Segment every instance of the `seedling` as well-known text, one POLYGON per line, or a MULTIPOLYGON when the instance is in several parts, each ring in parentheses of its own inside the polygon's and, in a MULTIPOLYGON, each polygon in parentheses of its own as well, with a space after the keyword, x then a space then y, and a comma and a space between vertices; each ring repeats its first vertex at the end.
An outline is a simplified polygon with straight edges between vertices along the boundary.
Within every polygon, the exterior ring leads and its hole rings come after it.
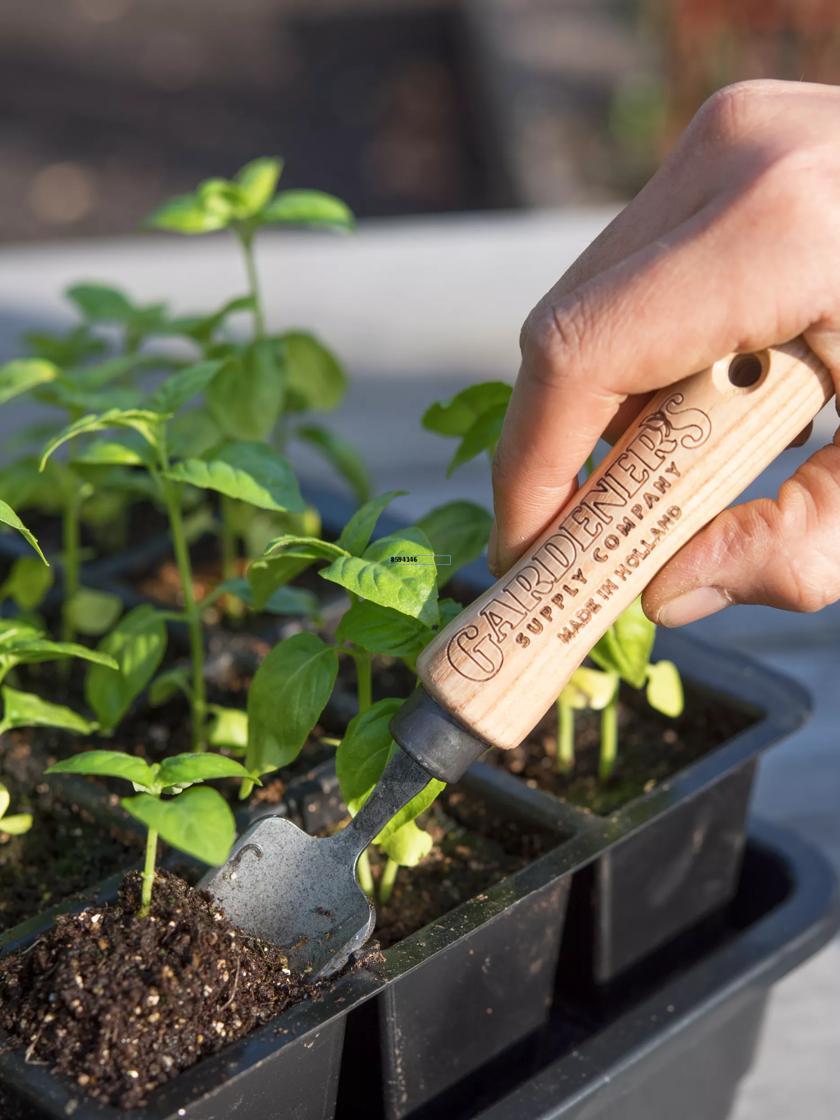
MULTIPOLYGON (((145 408, 113 409, 79 418, 48 442, 41 459, 42 470, 58 448, 68 442, 116 429, 118 435, 89 442, 71 464, 78 471, 128 467, 146 477, 167 511, 184 604, 183 614, 189 630, 192 670, 188 688, 192 705, 194 749, 199 750, 205 745, 206 701, 203 640, 200 605, 196 602, 182 506, 183 486, 213 491, 263 509, 298 512, 305 508, 293 473, 286 459, 261 442, 228 440, 204 455, 175 458, 170 455, 169 428, 178 411, 207 388, 225 367, 222 361, 193 364, 169 377, 144 402, 145 408)), ((161 618, 147 613, 143 622, 149 626, 161 618)), ((104 640, 106 645, 114 640, 113 634, 104 640)))
MULTIPOLYGON (((618 708, 619 686, 623 682, 636 689, 644 688, 648 704, 664 714, 674 718, 683 711, 683 692, 678 670, 670 661, 650 662, 656 627, 645 617, 638 600, 620 616, 591 651, 590 658, 598 668, 580 667, 556 700, 557 742, 556 755, 558 770, 569 773, 575 767, 574 712, 586 708, 601 712, 601 742, 599 762, 599 779, 606 783, 614 772, 618 746, 618 708)), ((505 382, 485 382, 470 386, 449 400, 431 405, 422 418, 423 426, 433 432, 460 441, 448 467, 447 474, 481 454, 494 456, 512 391, 505 382)), ((586 463, 586 472, 591 473, 593 465, 591 455, 586 463)))
MULTIPOLYGON (((355 664, 358 712, 338 746, 336 762, 340 786, 351 813, 356 813, 371 791, 395 746, 386 727, 400 700, 372 700, 372 658, 376 654, 400 658, 411 670, 421 649, 461 608, 452 600, 439 598, 439 586, 480 553, 491 520, 485 510, 466 502, 451 503, 429 513, 413 527, 371 541, 379 516, 400 491, 389 492, 364 504, 348 522, 336 542, 286 534, 274 541, 248 571, 254 606, 260 606, 309 565, 321 562, 320 577, 347 590, 351 604, 337 626, 334 645, 311 633, 297 634, 276 646, 259 668, 249 692, 247 766, 257 774, 287 764, 297 757, 327 703, 337 676, 339 655, 349 656, 355 664), (435 555, 447 558, 450 563, 438 570, 435 555)), ((375 841, 389 859, 378 888, 381 902, 389 898, 399 866, 413 866, 430 850, 431 838, 414 823, 442 788, 441 783, 433 783, 399 813, 375 841)), ((360 882, 370 895, 374 890, 368 862, 364 856, 359 865, 360 882)))
POLYGON ((11 798, 6 785, 0 782, 0 835, 10 836, 23 834, 31 828, 33 821, 32 813, 8 814, 11 798))
POLYGON ((147 917, 151 905, 156 863, 158 839, 210 865, 222 865, 227 858, 236 835, 235 821, 230 807, 218 791, 203 784, 210 780, 227 777, 252 777, 237 760, 214 754, 184 754, 171 757, 158 764, 151 764, 118 751, 92 750, 75 755, 48 768, 46 774, 67 773, 122 779, 132 783, 136 794, 121 799, 122 807, 147 828, 139 917, 147 917))
MULTIPOLYGON (((116 668, 116 663, 108 654, 73 643, 52 641, 38 622, 24 617, 0 619, 0 696, 3 702, 3 713, 0 719, 0 733, 19 727, 48 726, 84 733, 94 729, 95 725, 67 707, 43 700, 33 694, 3 684, 5 678, 19 666, 47 661, 61 661, 73 658, 87 661, 105 669, 116 668)), ((34 536, 8 504, 0 500, 0 522, 17 530, 37 553, 37 558, 23 557, 15 562, 2 590, 26 611, 35 610, 51 582, 43 578, 42 571, 49 572, 48 564, 34 536)))
MULTIPOLYGON (((228 345, 222 350, 205 336, 204 356, 224 356, 233 362, 208 396, 208 409, 225 434, 240 439, 275 439, 283 449, 290 434, 287 418, 296 412, 334 409, 344 396, 347 377, 333 353, 309 332, 294 330, 268 336, 254 249, 255 236, 260 229, 273 226, 298 227, 345 232, 352 230, 356 220, 342 200, 318 190, 276 190, 284 166, 281 159, 262 157, 247 164, 230 180, 216 178, 200 183, 192 193, 167 201, 146 220, 149 227, 190 235, 227 230, 234 235, 242 251, 248 285, 247 302, 253 314, 253 341, 243 346, 228 345)), ((369 480, 362 459, 349 443, 315 423, 299 426, 293 433, 323 455, 349 484, 361 502, 369 496, 369 480)), ((223 578, 233 578, 239 531, 237 513, 229 498, 221 499, 223 578)))

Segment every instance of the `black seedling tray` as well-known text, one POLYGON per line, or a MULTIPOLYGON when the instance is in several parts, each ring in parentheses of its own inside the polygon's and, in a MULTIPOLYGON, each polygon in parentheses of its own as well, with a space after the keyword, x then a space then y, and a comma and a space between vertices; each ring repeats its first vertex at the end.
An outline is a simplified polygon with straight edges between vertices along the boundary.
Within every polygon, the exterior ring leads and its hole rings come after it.
MULTIPOLYGON (((551 1015, 541 1027, 413 1114, 412 1120, 443 1116, 450 1120, 634 1120, 676 1116, 683 1120, 724 1120, 738 1082, 750 1065, 770 986, 823 946, 840 929, 840 903, 835 875, 821 855, 786 832, 753 821, 738 892, 716 922, 703 925, 629 973, 622 990, 597 1006, 558 995, 551 1015)), ((371 998, 410 976, 416 962, 408 942, 391 950, 381 976, 362 971, 346 976, 321 1001, 299 1004, 258 1031, 203 1062, 160 1090, 146 1109, 120 1112, 81 1099, 41 1066, 27 1065, 19 1051, 0 1053, 0 1101, 4 1120, 64 1120, 69 1114, 80 1120, 206 1120, 331 1117, 380 1119, 384 1106, 352 1093, 360 1081, 376 1084, 376 1067, 360 1068, 348 1033, 371 1005, 371 998)), ((451 929, 435 922, 436 954, 458 951, 460 938, 474 926, 474 906, 459 908, 451 929)), ((562 868, 563 854, 557 849, 517 876, 516 893, 527 897, 528 885, 562 868)), ((4 949, 34 938, 46 922, 35 920, 3 940, 4 949)), ((505 908, 498 887, 489 892, 485 911, 505 908)), ((102 888, 107 896, 114 890, 113 881, 102 888)))
POLYGON ((752 818, 737 892, 716 923, 708 923, 628 974, 625 986, 598 1010, 585 1009, 582 1019, 571 1004, 558 1003, 550 1023, 522 1049, 506 1057, 510 1087, 502 1089, 505 1067, 499 1062, 486 1078, 496 1080, 489 1091, 477 1091, 464 1111, 440 1101, 438 1114, 453 1120, 651 1120, 662 1117, 683 1120, 726 1120, 740 1080, 751 1066, 771 987, 825 945, 840 930, 840 899, 836 874, 823 855, 786 830, 752 818))

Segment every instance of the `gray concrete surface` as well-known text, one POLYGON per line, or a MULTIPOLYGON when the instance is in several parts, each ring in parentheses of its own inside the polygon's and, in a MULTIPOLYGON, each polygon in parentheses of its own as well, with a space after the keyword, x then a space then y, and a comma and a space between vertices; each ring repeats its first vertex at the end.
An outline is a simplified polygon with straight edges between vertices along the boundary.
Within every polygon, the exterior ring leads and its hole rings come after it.
MULTIPOLYGON (((409 489, 402 511, 414 514, 449 496, 468 496, 490 503, 487 463, 472 463, 448 483, 443 470, 451 450, 446 442, 420 430, 418 416, 428 403, 478 378, 515 376, 519 325, 532 304, 610 218, 609 210, 544 215, 384 222, 364 227, 356 238, 338 240, 298 236, 267 237, 259 251, 272 324, 315 327, 342 355, 355 378, 347 402, 333 424, 363 447, 379 488, 409 489)), ((795 829, 825 851, 840 870, 840 605, 804 618, 760 608, 735 608, 692 628, 699 636, 726 643, 797 677, 815 694, 814 717, 806 728, 768 755, 763 764, 754 809, 795 829)), ((137 299, 169 299, 181 310, 204 308, 242 290, 241 266, 233 247, 221 238, 187 240, 152 237, 126 241, 0 251, 0 359, 15 353, 15 337, 24 326, 49 326, 68 319, 59 292, 70 281, 94 279, 123 284, 137 299)), ((836 942, 776 988, 755 1068, 743 1084, 732 1120, 786 1120, 795 1114, 811 1120, 835 1120, 840 1114, 840 942, 836 942)), ((784 476, 833 430, 833 412, 821 415, 809 448, 788 452, 752 487, 752 494, 774 493, 784 476)), ((0 435, 10 432, 10 421, 0 412, 0 435)), ((320 471, 320 465, 302 458, 300 468, 320 471)))

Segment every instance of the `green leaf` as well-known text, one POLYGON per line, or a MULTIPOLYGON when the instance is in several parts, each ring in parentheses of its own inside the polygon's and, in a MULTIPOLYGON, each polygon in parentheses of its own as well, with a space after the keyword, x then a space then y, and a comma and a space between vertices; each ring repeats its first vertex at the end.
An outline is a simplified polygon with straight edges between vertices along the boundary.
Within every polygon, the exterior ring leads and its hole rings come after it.
MULTIPOLYGON (((352 719, 336 752, 336 770, 342 795, 353 815, 357 813, 379 780, 389 759, 398 748, 391 737, 389 726, 392 718, 402 705, 402 700, 387 699, 378 702, 352 719)), ((427 786, 392 818, 375 839, 376 844, 386 844, 404 827, 426 809, 444 788, 444 783, 431 779, 427 786)))
POLYGON ((72 467, 125 466, 154 466, 154 456, 149 444, 134 431, 128 431, 123 435, 98 439, 85 446, 79 455, 72 457, 72 467))
POLYGON ((10 801, 10 795, 6 786, 0 782, 0 834, 13 835, 21 835, 30 829, 34 818, 28 813, 10 815, 6 816, 10 801))
POLYGON ((162 788, 183 787, 213 779, 229 777, 250 778, 250 773, 239 762, 223 755, 206 753, 186 753, 165 758, 161 764, 155 780, 162 788))
POLYGON ((571 707, 577 709, 603 710, 614 697, 617 685, 615 674, 585 667, 581 667, 573 673, 562 692, 563 701, 571 707))
POLYGON ((148 227, 189 235, 211 232, 224 228, 229 223, 229 215, 195 194, 189 194, 176 197, 165 203, 148 216, 144 223, 148 227))
POLYGON ((92 650, 85 646, 70 642, 58 642, 42 637, 23 638, 11 644, 4 640, 2 651, 3 672, 19 664, 32 664, 70 658, 76 658, 113 671, 114 661, 106 652, 92 650))
POLYGON ((73 627, 78 633, 88 636, 99 636, 114 625, 122 612, 123 605, 119 596, 113 593, 81 587, 66 605, 67 615, 73 627))
POLYGON ((151 683, 148 690, 148 700, 151 706, 156 707, 163 705, 180 693, 184 695, 188 701, 192 702, 192 686, 190 676, 187 670, 181 667, 174 667, 158 675, 151 683))
POLYGON ((138 390, 130 387, 108 387, 97 389, 79 388, 60 377, 46 389, 38 393, 39 399, 50 405, 63 409, 72 414, 100 413, 111 410, 119 410, 123 411, 135 409, 141 405, 144 396, 138 390))
POLYGON ((0 499, 0 523, 4 524, 18 531, 35 551, 45 565, 49 564, 41 549, 36 538, 20 519, 10 505, 0 499))
POLYGON ((392 860, 400 866, 414 867, 431 851, 433 844, 432 837, 412 819, 401 826, 384 839, 378 837, 376 841, 388 858, 392 860))
POLYGON ((492 456, 495 451, 502 429, 507 408, 507 404, 500 403, 489 408, 478 416, 465 434, 447 468, 447 478, 458 468, 485 451, 492 456))
POLYGON ((249 162, 235 175, 235 182, 245 206, 245 216, 249 217, 261 211, 273 196, 283 167, 282 159, 263 157, 249 162))
POLYGON ((232 298, 210 315, 186 315, 170 319, 165 325, 164 332, 169 335, 181 335, 191 338, 197 342, 206 345, 230 316, 238 312, 253 311, 255 300, 250 296, 232 298))
POLYGON ((123 779, 143 788, 154 788, 158 782, 155 769, 138 757, 114 750, 91 750, 77 754, 53 764, 46 770, 46 774, 66 773, 123 779))
POLYGON ((107 349, 105 342, 94 335, 87 324, 81 324, 72 330, 63 334, 43 332, 28 332, 23 335, 23 340, 34 356, 54 364, 59 367, 67 369, 102 353, 107 349))
POLYGON ((94 414, 83 417, 66 427, 48 443, 42 454, 40 465, 42 470, 52 454, 65 443, 80 436, 114 428, 125 428, 137 431, 142 438, 154 448, 158 447, 160 427, 163 419, 160 414, 148 410, 134 409, 125 410, 113 409, 100 414, 94 414))
POLYGON ((246 711, 217 705, 209 705, 208 710, 211 720, 208 732, 208 742, 211 747, 233 750, 239 753, 246 753, 248 742, 248 717, 246 711))
POLYGON ((201 458, 220 443, 224 435, 207 407, 197 407, 178 412, 167 424, 167 443, 171 456, 176 459, 201 458))
POLYGON ((21 642, 43 637, 43 628, 33 620, 17 617, 15 618, 0 618, 0 654, 5 653, 21 642))
POLYGON ((684 695, 680 673, 672 661, 662 660, 647 667, 646 698, 651 707, 669 717, 675 718, 681 715, 684 709, 684 695))
POLYGON ((407 494, 402 490, 390 490, 368 501, 357 510, 343 528, 337 542, 339 547, 356 556, 361 556, 370 542, 370 538, 383 511, 395 498, 407 494))
POLYGON ((26 813, 2 817, 0 820, 0 833, 5 833, 9 835, 21 835, 27 832, 32 826, 33 822, 33 818, 32 814, 26 813))
POLYGON ((97 724, 86 719, 69 708, 46 701, 32 694, 20 691, 4 686, 2 690, 3 710, 3 717, 0 723, 0 733, 18 727, 47 726, 83 734, 87 734, 97 729, 97 724))
POLYGON ((14 561, 7 578, 0 591, 0 598, 11 598, 22 611, 32 611, 40 604, 53 582, 53 571, 36 557, 26 555, 14 561))
POLYGON ((239 353, 235 353, 211 383, 206 392, 207 407, 223 433, 233 439, 266 441, 275 427, 283 404, 285 392, 285 365, 279 359, 277 342, 273 340, 261 340, 246 347, 239 353))
POLYGON ((336 631, 336 638, 340 641, 349 641, 373 653, 398 657, 415 657, 434 635, 434 630, 414 618, 371 602, 357 601, 352 604, 342 617, 336 631))
POLYGON ((55 365, 50 362, 38 359, 17 359, 0 366, 0 405, 38 386, 55 379, 59 372, 55 365))
POLYGON ((270 557, 257 559, 249 565, 246 575, 251 591, 251 609, 259 611, 266 609, 267 605, 278 590, 283 589, 288 582, 310 566, 314 558, 293 554, 287 555, 280 554, 270 557))
POLYGON ((305 425, 296 429, 296 435, 318 450, 349 485, 357 501, 364 502, 369 498, 371 483, 367 468, 360 454, 350 442, 317 425, 305 425))
POLYGON ((116 660, 119 668, 113 669, 96 666, 88 671, 85 682, 85 698, 106 731, 113 730, 134 700, 153 677, 164 654, 167 636, 164 623, 159 612, 150 606, 142 605, 128 612, 99 645, 99 649, 116 660))
POLYGON ((347 375, 335 355, 312 334, 301 331, 290 331, 280 336, 282 362, 285 373, 287 398, 286 403, 287 411, 329 411, 338 407, 343 401, 347 387, 347 375))
POLYGON ((166 473, 166 477, 174 481, 221 493, 259 508, 280 511, 302 512, 305 508, 293 470, 287 460, 263 442, 234 441, 223 445, 208 459, 189 459, 176 464, 166 473))
POLYGON ((138 369, 160 365, 161 359, 158 355, 137 351, 108 359, 93 366, 65 369, 61 378, 62 382, 80 390, 93 390, 102 388, 138 369))
POLYGON ((482 553, 486 545, 493 520, 491 514, 481 507, 469 501, 453 501, 436 508, 417 521, 417 527, 425 533, 435 551, 438 568, 438 584, 442 585, 449 581, 459 569, 477 559, 482 553), (450 563, 444 562, 448 555, 450 563))
POLYGON ((288 764, 297 756, 320 716, 332 692, 338 671, 338 656, 336 650, 311 633, 304 632, 293 636, 277 644, 259 666, 248 693, 248 745, 246 761, 249 770, 262 773, 288 764))
POLYGON ((390 721, 402 705, 402 700, 389 698, 375 702, 367 710, 356 715, 350 722, 336 753, 336 771, 342 795, 351 812, 355 814, 367 798, 378 781, 393 750, 397 749, 390 732, 390 721))
POLYGON ((184 368, 159 385, 151 397, 149 403, 152 410, 166 414, 173 414, 183 407, 189 400, 205 391, 224 365, 223 361, 204 361, 184 368))
POLYGON ((447 401, 434 403, 427 409, 422 418, 422 426, 428 430, 444 436, 455 437, 464 437, 480 415, 495 406, 502 405, 507 406, 512 392, 511 386, 503 382, 494 381, 471 385, 447 401))
POLYGON ((260 224, 276 224, 299 225, 343 231, 349 231, 354 228, 355 220, 353 213, 347 205, 335 196, 316 190, 291 190, 278 193, 259 213, 258 220, 260 224))
POLYGON ((623 611, 590 652, 590 657, 599 667, 616 672, 631 686, 638 689, 644 686, 655 637, 655 626, 644 614, 639 597, 623 611))
POLYGON ((121 290, 101 284, 84 283, 74 285, 66 289, 65 295, 76 306, 83 317, 92 323, 124 323, 132 318, 135 312, 134 306, 121 290))
POLYGON ((374 541, 365 551, 362 557, 341 556, 319 572, 322 577, 338 584, 359 597, 418 619, 430 626, 438 623, 437 576, 433 551, 425 535, 418 529, 406 529, 374 541))
MULTIPOLYGON (((389 848, 391 843, 404 828, 412 822, 432 804, 445 787, 445 783, 433 778, 429 783, 396 814, 380 832, 373 842, 384 847, 390 856, 389 848)), ((397 841, 394 846, 398 850, 401 841, 397 841)), ((403 844, 407 840, 409 833, 402 840, 403 844)), ((422 853, 427 854, 428 849, 422 853)), ((403 860, 397 859, 402 864, 403 860)), ((403 864, 409 866, 414 864, 403 864)))
POLYGON ((263 558, 267 559, 284 556, 293 557, 310 560, 336 560, 347 555, 346 550, 339 545, 317 538, 287 533, 279 536, 270 543, 263 558))
POLYGON ((235 823, 232 811, 220 793, 213 788, 201 787, 188 790, 176 797, 165 800, 146 794, 122 799, 121 804, 131 815, 156 832, 165 843, 210 865, 221 865, 227 860, 236 834, 235 823))

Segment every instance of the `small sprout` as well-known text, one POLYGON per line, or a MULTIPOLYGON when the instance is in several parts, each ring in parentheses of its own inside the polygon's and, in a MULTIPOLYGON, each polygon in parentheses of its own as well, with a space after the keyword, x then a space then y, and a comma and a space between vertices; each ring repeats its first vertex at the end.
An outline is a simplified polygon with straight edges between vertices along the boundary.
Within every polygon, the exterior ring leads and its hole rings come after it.
POLYGON ((70 773, 122 779, 132 784, 136 795, 120 799, 124 809, 147 827, 146 855, 142 879, 140 917, 149 915, 154 879, 158 837, 174 847, 211 865, 221 865, 227 858, 235 837, 235 822, 229 806, 217 790, 203 784, 209 780, 226 777, 246 778, 258 784, 259 778, 233 759, 213 754, 181 754, 150 765, 141 759, 117 751, 93 750, 75 755, 50 767, 46 773, 70 773))
POLYGON ((10 793, 4 784, 0 782, 0 836, 4 835, 9 836, 25 834, 32 827, 33 819, 31 813, 23 813, 11 815, 7 812, 10 805, 10 793))

